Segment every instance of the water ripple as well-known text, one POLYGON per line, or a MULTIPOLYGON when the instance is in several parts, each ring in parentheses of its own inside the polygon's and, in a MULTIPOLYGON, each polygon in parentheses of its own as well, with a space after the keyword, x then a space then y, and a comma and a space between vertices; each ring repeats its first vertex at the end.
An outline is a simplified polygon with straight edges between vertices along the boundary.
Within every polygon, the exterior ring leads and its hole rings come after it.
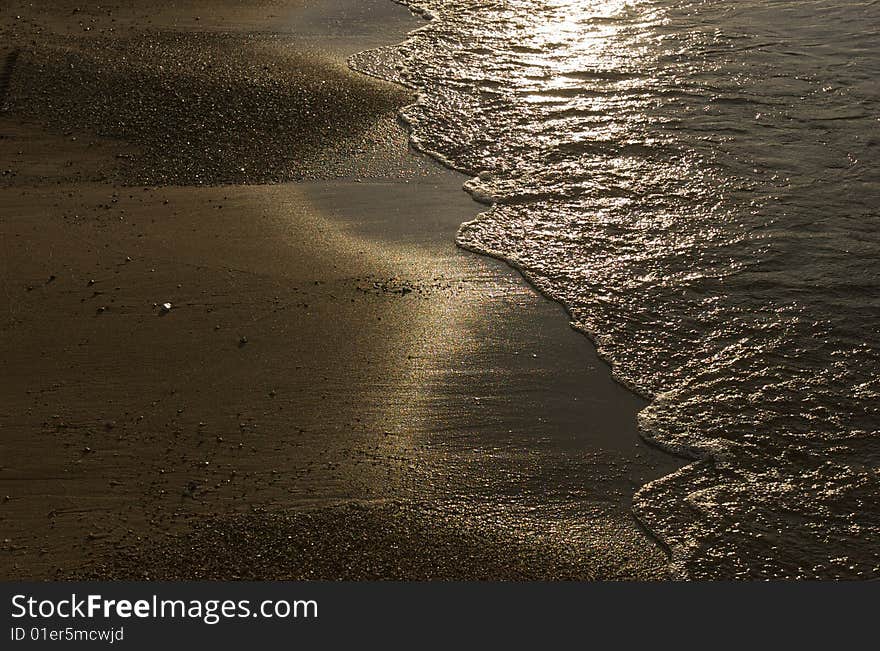
POLYGON ((510 261, 544 292, 567 306, 575 326, 590 336, 621 381, 652 400, 639 419, 648 441, 699 461, 640 490, 634 513, 672 549, 674 569, 693 578, 867 577, 880 575, 880 378, 880 170, 877 153, 880 142, 880 41, 880 4, 821 0, 791 2, 698 0, 409 0, 408 5, 435 19, 383 55, 397 63, 393 74, 375 69, 375 52, 354 64, 418 89, 419 100, 403 112, 415 145, 474 177, 465 188, 490 208, 458 232, 459 245, 510 261))

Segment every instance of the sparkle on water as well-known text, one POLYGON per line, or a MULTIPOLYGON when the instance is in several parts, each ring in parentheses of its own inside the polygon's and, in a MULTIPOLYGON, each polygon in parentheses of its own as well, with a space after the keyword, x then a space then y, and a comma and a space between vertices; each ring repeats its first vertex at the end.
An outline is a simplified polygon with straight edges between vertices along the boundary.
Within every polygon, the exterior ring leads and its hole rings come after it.
POLYGON ((674 570, 692 577, 864 577, 880 575, 880 443, 878 439, 880 320, 880 121, 878 2, 726 0, 411 0, 408 5, 434 19, 402 45, 382 51, 383 68, 373 52, 357 58, 354 65, 417 88, 420 99, 402 112, 416 146, 472 176, 465 189, 490 207, 458 232, 461 246, 510 261, 542 291, 567 306, 575 326, 591 336, 619 379, 652 401, 639 417, 646 439, 698 461, 642 489, 635 498, 634 513, 672 549, 674 570))

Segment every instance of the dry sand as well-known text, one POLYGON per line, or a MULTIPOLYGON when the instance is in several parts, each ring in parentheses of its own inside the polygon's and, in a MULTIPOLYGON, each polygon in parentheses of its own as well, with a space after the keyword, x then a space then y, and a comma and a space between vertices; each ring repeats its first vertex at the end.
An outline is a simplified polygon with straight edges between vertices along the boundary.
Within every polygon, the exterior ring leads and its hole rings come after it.
POLYGON ((568 327, 565 314, 500 263, 455 249, 454 232, 480 209, 461 190, 462 177, 410 152, 394 111, 412 97, 407 91, 347 70, 345 55, 400 39, 419 22, 388 0, 244 3, 187 1, 153 13, 138 3, 59 2, 49 10, 14 1, 2 17, 0 147, 0 360, 0 578, 409 578, 426 579, 661 578, 667 557, 634 523, 628 508, 635 488, 679 463, 639 442, 634 415, 643 403, 614 382, 588 341, 568 327))

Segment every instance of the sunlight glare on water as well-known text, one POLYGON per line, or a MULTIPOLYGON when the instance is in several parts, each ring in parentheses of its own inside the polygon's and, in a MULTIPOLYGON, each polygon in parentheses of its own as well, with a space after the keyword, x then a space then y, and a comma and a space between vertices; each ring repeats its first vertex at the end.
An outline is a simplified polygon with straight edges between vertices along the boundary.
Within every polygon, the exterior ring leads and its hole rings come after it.
MULTIPOLYGON (((620 380, 652 401, 639 417, 647 440, 698 461, 640 490, 633 510, 672 550, 674 571, 697 578, 871 577, 880 571, 880 427, 880 81, 880 3, 821 0, 802 2, 695 0, 410 0, 409 5, 434 18, 402 45, 382 52, 397 65, 393 78, 418 90, 420 99, 401 114, 410 127, 414 145, 472 176, 465 189, 490 207, 458 232, 460 246, 505 259, 569 310, 574 325, 591 337, 620 380)), ((353 63, 369 72, 372 59, 364 56, 353 63)))

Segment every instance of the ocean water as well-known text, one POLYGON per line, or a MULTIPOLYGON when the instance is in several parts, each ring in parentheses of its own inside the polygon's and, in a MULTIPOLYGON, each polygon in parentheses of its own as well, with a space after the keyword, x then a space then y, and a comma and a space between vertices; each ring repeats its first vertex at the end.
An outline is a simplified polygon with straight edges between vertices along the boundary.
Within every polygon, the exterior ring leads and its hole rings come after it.
POLYGON ((431 20, 401 45, 357 56, 354 66, 414 87, 420 99, 402 112, 416 147, 473 176, 465 188, 487 208, 457 233, 460 246, 507 260, 544 293, 568 307, 573 325, 591 337, 619 380, 652 401, 638 417, 646 440, 695 461, 681 470, 643 487, 634 498, 634 514, 670 549, 672 569, 678 576, 696 578, 877 578, 880 574, 880 139, 880 3, 873 1, 807 0, 406 0, 405 4, 431 20))

